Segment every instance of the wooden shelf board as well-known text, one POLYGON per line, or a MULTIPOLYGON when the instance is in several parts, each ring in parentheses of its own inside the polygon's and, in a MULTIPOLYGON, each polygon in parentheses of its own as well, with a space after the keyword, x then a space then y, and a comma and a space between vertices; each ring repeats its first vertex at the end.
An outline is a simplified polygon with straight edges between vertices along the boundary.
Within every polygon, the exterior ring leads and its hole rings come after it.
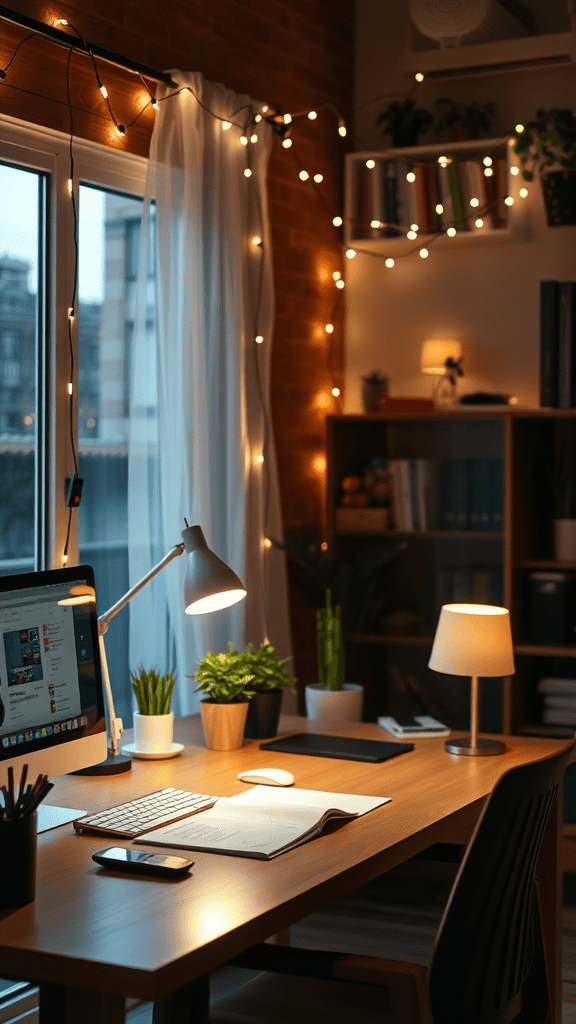
POLYGON ((576 32, 570 31, 537 36, 530 36, 455 47, 436 48, 423 51, 413 51, 406 55, 403 62, 405 71, 411 73, 419 72, 432 75, 439 72, 465 73, 474 69, 480 70, 507 64, 517 64, 520 68, 524 62, 542 62, 551 63, 556 59, 566 58, 566 64, 575 59, 576 53, 576 32))
POLYGON ((576 658, 576 645, 566 645, 562 646, 556 645, 547 645, 520 643, 514 645, 514 652, 517 654, 523 654, 535 656, 544 656, 568 658, 576 658))
POLYGON ((344 636, 345 641, 352 643, 379 644, 391 646, 395 645, 406 646, 431 646, 433 642, 433 638, 419 635, 410 635, 402 636, 379 634, 357 633, 359 634, 351 633, 344 636))
POLYGON ((339 537, 375 537, 380 538, 410 537, 462 539, 500 540, 504 537, 502 531, 458 531, 454 530, 440 531, 431 530, 421 531, 416 530, 408 531, 393 530, 387 531, 346 531, 336 530, 332 536, 339 537))
POLYGON ((548 569, 558 571, 566 570, 567 571, 576 571, 576 561, 559 561, 551 559, 533 559, 529 560, 522 560, 518 563, 521 568, 525 568, 546 570, 548 569))

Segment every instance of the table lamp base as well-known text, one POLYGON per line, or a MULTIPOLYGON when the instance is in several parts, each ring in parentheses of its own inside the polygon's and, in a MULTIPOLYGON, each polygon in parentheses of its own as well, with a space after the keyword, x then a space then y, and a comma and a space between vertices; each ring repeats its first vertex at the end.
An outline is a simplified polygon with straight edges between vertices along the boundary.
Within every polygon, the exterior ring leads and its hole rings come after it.
POLYGON ((504 753, 506 749, 505 743, 493 740, 478 738, 475 745, 472 745, 472 739, 470 735, 459 738, 452 738, 446 741, 445 748, 447 752, 460 755, 479 756, 486 756, 504 753))

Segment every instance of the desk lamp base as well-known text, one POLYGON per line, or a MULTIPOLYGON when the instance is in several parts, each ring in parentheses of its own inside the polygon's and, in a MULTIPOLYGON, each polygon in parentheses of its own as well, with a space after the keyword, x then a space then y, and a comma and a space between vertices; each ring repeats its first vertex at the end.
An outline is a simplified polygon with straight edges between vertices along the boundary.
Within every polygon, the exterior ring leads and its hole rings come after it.
POLYGON ((503 742, 486 739, 477 738, 474 744, 472 740, 472 736, 466 736, 459 739, 455 738, 446 741, 445 746, 446 751, 453 754, 475 756, 486 756, 500 754, 506 750, 506 746, 503 742))
POLYGON ((120 774, 131 770, 132 759, 129 756, 121 754, 113 754, 109 749, 107 758, 103 761, 97 764, 69 773, 73 775, 87 775, 91 776, 110 775, 120 774))

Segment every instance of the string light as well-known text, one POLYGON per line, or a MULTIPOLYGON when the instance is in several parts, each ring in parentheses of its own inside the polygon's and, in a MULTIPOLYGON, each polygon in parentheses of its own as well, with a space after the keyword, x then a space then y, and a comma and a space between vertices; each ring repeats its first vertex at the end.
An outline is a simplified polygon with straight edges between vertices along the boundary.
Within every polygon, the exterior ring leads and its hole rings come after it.
POLYGON ((417 232, 411 229, 407 233, 407 237, 408 239, 413 240, 417 238, 417 232))
POLYGON ((272 542, 269 537, 265 537, 263 543, 265 548, 271 548, 272 544, 272 542))
POLYGON ((483 158, 483 162, 484 166, 489 167, 491 167, 493 162, 491 156, 487 156, 483 158))
POLYGON ((413 171, 409 171, 406 175, 406 180, 409 182, 413 182, 416 180, 416 176, 414 172, 413 171))
POLYGON ((100 91, 102 95, 105 99, 108 98, 108 92, 105 86, 104 85, 100 85, 100 91))
POLYGON ((258 140, 258 136, 256 134, 252 134, 250 139, 251 143, 255 144, 258 140))
POLYGON ((340 389, 338 387, 334 387, 331 392, 334 397, 339 397, 341 393, 340 389))
POLYGON ((444 206, 440 203, 438 204, 437 204, 435 208, 435 212, 439 215, 443 214, 444 210, 444 206))
POLYGON ((371 228, 377 229, 380 228, 381 224, 379 220, 372 220, 370 223, 371 228))
POLYGON ((447 228, 446 234, 450 237, 454 237, 457 233, 456 229, 452 226, 451 226, 447 228))
POLYGON ((519 191, 519 193, 520 197, 524 198, 528 195, 528 191, 529 190, 524 187, 522 187, 519 191))
POLYGON ((514 202, 514 200, 511 196, 507 196, 504 200, 504 203, 508 206, 512 206, 514 202))
POLYGON ((385 266, 389 268, 393 268, 395 264, 395 260, 390 257, 385 260, 385 266))
POLYGON ((341 290, 342 289, 345 287, 345 283, 344 280, 340 279, 336 282, 336 287, 341 290))
POLYGON ((335 216, 332 221, 332 222, 335 227, 339 227, 343 225, 343 220, 341 216, 335 216))
POLYGON ((515 125, 515 131, 519 134, 521 134, 525 131, 523 123, 519 123, 515 125))
POLYGON ((322 182, 323 180, 323 175, 319 173, 314 175, 314 182, 318 184, 322 182))
POLYGON ((73 393, 73 386, 72 382, 68 382, 67 387, 67 391, 69 395, 72 395, 73 393))
POLYGON ((261 453, 255 457, 255 460, 254 460, 256 464, 260 465, 265 462, 264 461, 264 457, 261 453))
POLYGON ((304 181, 308 180, 310 176, 308 172, 304 170, 299 171, 299 176, 302 181, 304 181))
POLYGON ((375 166, 375 160, 370 158, 371 159, 367 159, 365 164, 368 169, 373 169, 375 166))
POLYGON ((312 111, 309 111, 307 117, 311 120, 315 120, 317 117, 317 113, 315 110, 310 110, 312 111))
POLYGON ((475 221, 475 225, 478 229, 479 228, 483 227, 484 223, 483 219, 479 217, 475 221))
POLYGON ((410 226, 410 230, 414 232, 417 232, 419 229, 419 225, 416 223, 412 223, 410 226))
POLYGON ((510 167, 510 171, 511 175, 516 176, 520 173, 520 171, 518 167, 514 165, 510 167))
POLYGON ((256 123, 260 123, 262 119, 262 115, 259 113, 257 113, 254 119, 256 123))
POLYGON ((290 148, 292 145, 292 140, 289 138, 285 138, 282 143, 283 147, 286 148, 290 148))
POLYGON ((239 140, 241 145, 246 146, 248 142, 248 140, 246 136, 244 135, 242 135, 239 140))
POLYGON ((255 342, 258 344, 262 344, 264 341, 264 337, 261 335, 257 335, 255 338, 255 342))
POLYGON ((69 195, 72 195, 73 189, 73 182, 72 178, 69 178, 67 182, 67 186, 69 195))
POLYGON ((159 111, 159 106, 158 102, 156 98, 152 98, 150 102, 152 107, 155 111, 159 111))
POLYGON ((345 137, 347 133, 347 130, 345 125, 342 121, 339 125, 338 130, 340 136, 345 137))
POLYGON ((483 172, 486 177, 490 177, 493 176, 493 168, 490 166, 486 166, 483 172))
POLYGON ((248 178, 252 176, 252 172, 250 168, 246 168, 244 171, 244 176, 248 178))
POLYGON ((421 72, 417 72, 414 77, 416 81, 420 83, 424 80, 424 76, 421 72))
POLYGON ((224 121, 221 123, 221 127, 223 131, 227 131, 228 130, 232 127, 232 123, 229 121, 224 121))
POLYGON ((262 245, 262 239, 258 236, 254 236, 252 240, 253 246, 258 247, 262 245))
POLYGON ((428 257, 429 253, 427 249, 426 248, 422 248, 419 252, 420 257, 424 259, 428 257))
POLYGON ((327 334, 332 334, 334 331, 334 326, 330 323, 326 325, 325 329, 327 334))
POLYGON ((288 113, 284 115, 283 120, 284 124, 290 124, 292 121, 292 116, 288 113))
POLYGON ((320 455, 315 457, 312 464, 315 471, 320 474, 324 473, 326 469, 326 456, 320 455))
POLYGON ((120 124, 119 124, 115 127, 117 127, 117 132, 120 137, 124 137, 126 133, 126 129, 124 125, 120 124))
POLYGON ((332 275, 334 281, 336 281, 340 280, 342 276, 340 271, 334 271, 332 275))
POLYGON ((356 252, 353 248, 349 248, 346 252, 346 257, 350 260, 354 259, 355 255, 356 257, 356 252))

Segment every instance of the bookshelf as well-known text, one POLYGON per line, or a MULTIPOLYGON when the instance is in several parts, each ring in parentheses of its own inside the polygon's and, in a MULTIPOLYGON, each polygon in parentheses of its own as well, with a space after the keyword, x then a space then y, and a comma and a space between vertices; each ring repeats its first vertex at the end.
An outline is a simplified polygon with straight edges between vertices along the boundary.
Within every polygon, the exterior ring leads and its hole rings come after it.
POLYGON ((440 676, 426 667, 441 604, 452 600, 502 604, 510 609, 517 672, 511 679, 482 681, 482 730, 491 732, 558 733, 558 729, 542 726, 543 700, 536 687, 543 676, 576 677, 576 634, 561 643, 534 642, 531 635, 530 572, 560 572, 576 585, 576 562, 556 562, 553 550, 554 489, 554 457, 562 421, 576 419, 576 410, 528 409, 495 406, 488 408, 457 407, 419 414, 330 415, 327 421, 327 540, 341 588, 349 679, 366 685, 365 717, 373 721, 380 714, 431 712, 455 728, 468 728, 469 681, 440 676), (387 530, 336 529, 337 511, 343 499, 342 481, 363 477, 375 460, 414 462, 425 460, 433 466, 433 483, 428 498, 431 520, 421 529, 397 529, 393 512, 387 530), (444 471, 449 462, 460 462, 467 468, 467 502, 473 503, 475 472, 486 459, 498 460, 500 471, 494 502, 501 518, 496 529, 476 529, 471 518, 464 529, 438 529, 450 497, 444 471))
POLYGON ((442 244, 455 244, 465 239, 474 240, 509 237, 514 219, 513 209, 499 200, 519 189, 520 176, 512 182, 508 170, 515 161, 511 139, 484 139, 467 142, 452 142, 412 148, 350 153, 346 155, 345 184, 345 244, 390 249, 408 248, 453 226, 457 232, 452 238, 444 234, 437 240, 442 244), (492 160, 492 176, 485 177, 482 159, 489 154, 492 160), (409 239, 406 234, 414 223, 418 226, 417 239, 409 239), (450 162, 445 168, 439 164, 439 157, 446 157, 450 162), (470 199, 478 199, 479 207, 470 206, 470 199), (409 173, 414 175, 414 181, 406 180, 409 173), (443 212, 435 212, 439 203, 443 212), (483 223, 477 226, 478 217, 483 223))

